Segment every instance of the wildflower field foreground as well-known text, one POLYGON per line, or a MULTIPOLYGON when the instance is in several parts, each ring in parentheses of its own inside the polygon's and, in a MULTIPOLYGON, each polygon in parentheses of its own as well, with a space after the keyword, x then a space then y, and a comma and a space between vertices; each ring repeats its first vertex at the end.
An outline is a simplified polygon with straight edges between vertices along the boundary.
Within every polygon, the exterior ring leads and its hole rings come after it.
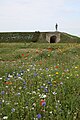
POLYGON ((11 120, 80 120, 80 44, 49 44, 27 43, 0 43, 0 120, 6 120, 4 119, 11 120))

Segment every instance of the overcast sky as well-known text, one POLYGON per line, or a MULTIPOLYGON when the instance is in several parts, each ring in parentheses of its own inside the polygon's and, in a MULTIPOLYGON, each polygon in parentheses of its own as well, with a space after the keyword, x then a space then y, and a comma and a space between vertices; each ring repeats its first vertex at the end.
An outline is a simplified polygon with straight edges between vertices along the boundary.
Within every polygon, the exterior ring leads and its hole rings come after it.
POLYGON ((70 33, 71 34, 80 36, 80 0, 0 0, 0 32, 5 31, 24 31, 55 31, 55 24, 58 23, 58 30, 64 32, 70 33))

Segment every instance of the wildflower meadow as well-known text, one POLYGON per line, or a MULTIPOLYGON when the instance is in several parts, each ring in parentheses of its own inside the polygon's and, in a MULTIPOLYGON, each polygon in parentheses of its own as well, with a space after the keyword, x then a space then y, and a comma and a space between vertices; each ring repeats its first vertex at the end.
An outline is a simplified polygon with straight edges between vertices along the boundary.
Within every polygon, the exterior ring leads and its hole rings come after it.
POLYGON ((0 120, 80 120, 80 44, 59 43, 51 44, 47 43, 43 44, 35 43, 0 43, 0 120))

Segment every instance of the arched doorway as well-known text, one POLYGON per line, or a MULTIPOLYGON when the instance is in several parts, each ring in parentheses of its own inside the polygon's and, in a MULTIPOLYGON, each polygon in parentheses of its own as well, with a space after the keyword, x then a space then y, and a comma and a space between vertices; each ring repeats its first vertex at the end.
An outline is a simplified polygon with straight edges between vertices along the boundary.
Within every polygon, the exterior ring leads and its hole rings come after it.
POLYGON ((50 39, 50 43, 56 43, 56 38, 58 37, 54 36, 51 36, 50 39))

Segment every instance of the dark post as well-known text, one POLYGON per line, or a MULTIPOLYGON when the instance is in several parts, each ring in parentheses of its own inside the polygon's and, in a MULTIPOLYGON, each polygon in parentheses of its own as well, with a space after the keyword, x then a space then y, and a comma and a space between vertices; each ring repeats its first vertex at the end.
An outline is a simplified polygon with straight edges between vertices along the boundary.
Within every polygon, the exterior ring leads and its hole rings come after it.
POLYGON ((58 24, 56 22, 55 28, 57 32, 58 29, 58 24))

